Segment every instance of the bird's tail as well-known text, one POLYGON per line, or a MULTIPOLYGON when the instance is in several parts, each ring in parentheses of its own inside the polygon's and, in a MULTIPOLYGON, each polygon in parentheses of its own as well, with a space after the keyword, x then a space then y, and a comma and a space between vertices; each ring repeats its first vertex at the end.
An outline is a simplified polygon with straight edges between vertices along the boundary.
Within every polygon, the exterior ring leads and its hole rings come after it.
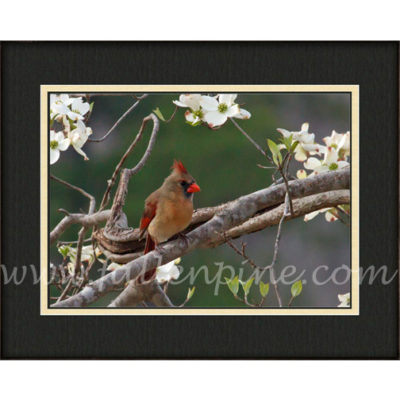
MULTIPOLYGON (((155 278, 156 272, 156 268, 146 272, 143 276, 139 276, 138 281, 136 281, 140 284, 147 282, 149 282, 155 278)), ((144 250, 144 254, 146 254, 150 252, 155 249, 155 243, 149 233, 147 233, 145 248, 144 250)))
POLYGON ((148 233, 147 232, 146 242, 144 252, 144 254, 146 254, 150 252, 155 249, 155 243, 152 238, 150 234, 148 233))

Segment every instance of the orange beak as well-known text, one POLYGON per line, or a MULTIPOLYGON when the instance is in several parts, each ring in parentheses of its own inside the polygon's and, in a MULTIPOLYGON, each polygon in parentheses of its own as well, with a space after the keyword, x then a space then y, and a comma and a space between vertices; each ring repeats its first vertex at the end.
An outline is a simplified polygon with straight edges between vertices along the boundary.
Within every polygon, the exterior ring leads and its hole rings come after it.
POLYGON ((192 193, 199 192, 201 190, 199 186, 195 183, 193 183, 188 187, 187 191, 188 193, 192 193))

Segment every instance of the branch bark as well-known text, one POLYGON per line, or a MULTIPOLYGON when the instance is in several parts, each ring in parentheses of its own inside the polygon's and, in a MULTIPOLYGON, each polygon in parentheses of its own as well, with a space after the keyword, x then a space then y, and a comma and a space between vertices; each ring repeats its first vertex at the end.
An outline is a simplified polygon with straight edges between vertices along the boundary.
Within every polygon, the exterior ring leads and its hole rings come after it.
MULTIPOLYGON (((160 248, 129 262, 124 266, 102 277, 88 285, 79 293, 58 303, 56 307, 83 307, 95 301, 108 292, 119 287, 125 282, 135 279, 141 274, 146 272, 186 254, 198 248, 205 248, 217 244, 223 233, 243 224, 259 212, 283 202, 286 194, 286 186, 282 184, 269 187, 239 198, 218 212, 207 222, 198 227, 186 235, 186 239, 180 239, 169 241, 160 248)), ((323 173, 301 180, 289 181, 291 195, 293 199, 300 198, 328 191, 350 189, 350 168, 341 170, 323 173)))
POLYGON ((79 224, 89 227, 100 224, 107 221, 111 213, 111 210, 104 210, 90 215, 79 213, 75 213, 69 214, 63 218, 51 232, 50 235, 50 244, 53 244, 71 225, 75 224, 79 224))
POLYGON ((147 301, 152 303, 156 306, 161 307, 174 307, 173 303, 172 303, 168 297, 155 280, 146 285, 142 285, 136 286, 134 281, 131 281, 121 294, 117 296, 117 298, 112 301, 108 307, 114 308, 115 307, 132 307, 143 301, 147 301))

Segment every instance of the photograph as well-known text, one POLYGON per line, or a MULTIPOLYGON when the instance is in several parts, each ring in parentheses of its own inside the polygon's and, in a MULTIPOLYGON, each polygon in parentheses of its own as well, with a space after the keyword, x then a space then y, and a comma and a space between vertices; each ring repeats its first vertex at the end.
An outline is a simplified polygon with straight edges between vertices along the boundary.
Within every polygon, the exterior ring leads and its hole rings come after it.
POLYGON ((99 85, 41 85, 41 270, 45 277, 41 283, 41 315, 48 315, 130 315, 203 315, 212 314, 227 315, 310 314, 337 315, 358 314, 358 85, 213 85, 129 85, 125 86, 99 85))

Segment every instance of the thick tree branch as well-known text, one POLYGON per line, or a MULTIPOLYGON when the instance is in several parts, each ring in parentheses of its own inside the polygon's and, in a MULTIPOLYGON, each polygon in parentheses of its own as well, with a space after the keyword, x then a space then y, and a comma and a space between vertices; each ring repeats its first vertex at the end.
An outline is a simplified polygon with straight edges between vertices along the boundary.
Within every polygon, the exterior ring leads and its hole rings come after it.
MULTIPOLYGON (((156 250, 149 253, 102 277, 88 285, 79 293, 57 304, 58 307, 83 307, 95 301, 108 292, 119 287, 125 282, 135 279, 141 274, 146 272, 186 254, 198 248, 204 248, 217 244, 224 232, 228 232, 233 228, 241 225, 261 211, 283 202, 286 194, 285 184, 269 187, 239 198, 213 216, 211 220, 198 227, 186 235, 186 239, 179 239, 168 242, 156 250)), ((323 173, 304 179, 290 182, 290 190, 293 199, 303 197, 334 190, 348 189, 350 185, 350 168, 341 170, 323 173)))
POLYGON ((55 228, 51 231, 50 236, 50 244, 53 244, 71 225, 75 224, 79 224, 89 227, 100 224, 107 221, 111 213, 111 210, 104 210, 90 215, 79 213, 69 214, 62 219, 55 228))
MULTIPOLYGON (((154 146, 159 128, 159 119, 153 114, 151 114, 144 118, 139 133, 143 131, 146 125, 150 119, 153 123, 153 128, 146 151, 136 166, 130 169, 126 168, 122 170, 119 183, 112 207, 110 216, 107 222, 104 232, 107 236, 108 233, 113 234, 120 232, 121 228, 117 225, 121 218, 123 205, 124 205, 128 187, 129 179, 140 171, 144 166, 151 153, 154 146)), ((120 163, 129 155, 129 148, 120 163)))
POLYGON ((135 306, 143 301, 150 302, 156 306, 161 307, 175 307, 156 281, 153 281, 148 284, 136 286, 134 281, 131 281, 125 289, 117 297, 117 298, 112 301, 108 307, 131 307, 135 306))

